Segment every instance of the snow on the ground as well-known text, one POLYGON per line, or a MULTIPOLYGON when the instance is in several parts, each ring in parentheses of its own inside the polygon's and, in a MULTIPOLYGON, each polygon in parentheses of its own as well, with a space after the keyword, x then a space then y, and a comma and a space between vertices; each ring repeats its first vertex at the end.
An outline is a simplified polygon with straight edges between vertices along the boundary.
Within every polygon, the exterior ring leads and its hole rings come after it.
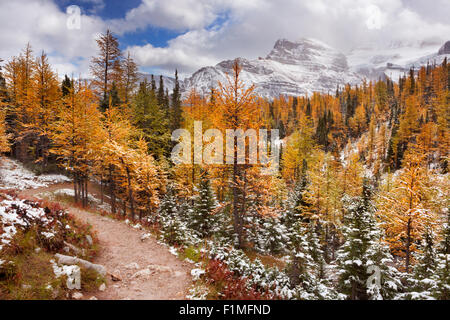
MULTIPOLYGON (((73 189, 63 188, 65 189, 60 189, 50 192, 46 191, 41 193, 37 195, 39 199, 40 198, 51 197, 57 195, 65 195, 73 197, 75 196, 75 193, 73 189)), ((93 204, 99 209, 107 212, 111 212, 111 207, 108 203, 104 202, 102 204, 101 200, 95 197, 91 194, 88 194, 88 201, 93 204)))
POLYGON ((67 176, 56 174, 46 174, 37 176, 32 172, 24 167, 21 163, 15 160, 7 158, 0 158, 0 189, 17 189, 15 190, 33 189, 47 186, 51 184, 69 182, 71 181, 67 176))
POLYGON ((2 232, 0 232, 0 252, 4 246, 9 244, 17 232, 17 228, 28 226, 28 220, 39 220, 43 225, 47 225, 50 221, 47 217, 43 209, 39 207, 35 208, 24 200, 19 200, 16 199, 12 200, 4 200, 0 202, 0 224, 2 232), (22 215, 25 211, 25 216, 22 215))
POLYGON ((58 265, 53 259, 49 261, 52 265, 53 270, 56 277, 58 278, 64 275, 68 276, 69 277, 76 273, 78 271, 79 273, 80 267, 77 265, 66 265, 58 266, 58 265))
POLYGON ((205 270, 198 268, 196 268, 191 270, 191 275, 193 279, 193 281, 195 281, 199 279, 204 273, 205 275, 205 270))
POLYGON ((209 290, 205 285, 196 285, 191 288, 190 289, 188 294, 186 297, 186 299, 191 300, 206 300, 209 290))

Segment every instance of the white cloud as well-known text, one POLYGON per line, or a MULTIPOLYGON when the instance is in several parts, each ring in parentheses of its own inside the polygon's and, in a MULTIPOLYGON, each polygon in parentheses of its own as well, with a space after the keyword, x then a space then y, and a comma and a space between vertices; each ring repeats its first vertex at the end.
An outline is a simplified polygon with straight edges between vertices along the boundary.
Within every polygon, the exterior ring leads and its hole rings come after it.
MULTIPOLYGON (((170 41, 166 48, 155 48, 150 45, 130 48, 137 56, 140 63, 144 65, 165 68, 171 73, 175 66, 181 67, 182 72, 188 73, 194 71, 208 61, 213 64, 225 59, 231 59, 238 56, 253 58, 266 55, 278 38, 286 38, 294 40, 303 37, 317 38, 343 51, 369 44, 373 46, 385 46, 390 43, 401 41, 407 43, 433 39, 437 43, 448 40, 450 32, 450 24, 423 18, 418 11, 405 6, 401 0, 317 0, 313 1, 281 0, 276 1, 262 0, 253 2, 239 1, 226 2, 215 1, 216 15, 226 11, 228 18, 228 22, 213 29, 199 28, 200 23, 184 34, 170 41)), ((450 5, 440 8, 450 16, 450 5)), ((212 20, 205 18, 205 25, 212 20)))
POLYGON ((127 12, 124 19, 116 19, 109 22, 113 27, 116 32, 121 33, 143 29, 149 25, 174 30, 179 30, 183 31, 201 29, 209 26, 224 14, 229 11, 246 10, 264 5, 264 0, 249 0, 245 1, 239 0, 148 0, 142 0, 142 3, 137 7, 127 12))
POLYGON ((383 13, 378 6, 374 5, 370 5, 370 6, 366 8, 366 9, 367 14, 366 25, 369 30, 376 29, 381 29, 384 25, 386 21, 385 15, 383 13))
POLYGON ((59 71, 64 70, 79 73, 86 77, 88 71, 87 64, 84 60, 89 58, 95 53, 96 47, 95 38, 97 34, 106 28, 105 22, 98 17, 83 15, 81 17, 81 30, 69 30, 67 27, 67 16, 51 0, 23 0, 19 1, 4 1, 0 2, 0 43, 0 57, 6 59, 18 54, 23 47, 29 42, 31 43, 35 53, 45 50, 53 61, 59 61, 60 65, 59 71), (78 68, 73 62, 81 60, 81 68, 78 68), (64 69, 61 65, 65 65, 64 69))
MULTIPOLYGON (((123 35, 151 26, 179 31, 183 34, 169 41, 165 48, 157 48, 150 44, 128 47, 142 66, 162 70, 171 75, 176 67, 183 74, 188 74, 203 66, 212 65, 222 60, 239 56, 253 58, 266 55, 278 38, 297 39, 303 37, 317 38, 343 51, 359 46, 372 45, 384 46, 394 41, 408 42, 430 40, 441 42, 449 40, 450 24, 447 19, 450 14, 449 0, 437 0, 438 8, 425 0, 317 0, 311 1, 285 0, 142 0, 140 5, 124 14, 124 18, 105 21, 94 15, 82 15, 81 30, 66 30, 66 15, 50 0, 0 1, 0 57, 7 58, 18 53, 30 40, 36 51, 44 49, 50 53, 58 69, 73 72, 82 71, 84 76, 88 71, 89 58, 96 53, 95 35, 109 27, 123 35)), ((104 0, 84 0, 100 8, 105 4, 104 0)))
POLYGON ((200 0, 167 0, 163 1, 153 0, 143 0, 139 6, 126 13, 125 19, 117 19, 111 22, 117 32, 133 31, 137 29, 143 29, 150 25, 165 28, 177 30, 183 30, 201 28, 206 26, 211 23, 216 19, 217 15, 215 8, 210 2, 200 0))
POLYGON ((201 67, 211 65, 217 63, 217 58, 213 53, 209 54, 207 52, 214 52, 214 42, 218 36, 214 30, 209 31, 201 29, 188 32, 180 36, 173 40, 169 41, 169 46, 165 48, 154 47, 150 44, 142 46, 133 46, 126 49, 130 51, 139 65, 146 66, 156 66, 163 70, 167 70, 167 74, 172 74, 175 69, 181 70, 180 75, 185 75, 201 67))

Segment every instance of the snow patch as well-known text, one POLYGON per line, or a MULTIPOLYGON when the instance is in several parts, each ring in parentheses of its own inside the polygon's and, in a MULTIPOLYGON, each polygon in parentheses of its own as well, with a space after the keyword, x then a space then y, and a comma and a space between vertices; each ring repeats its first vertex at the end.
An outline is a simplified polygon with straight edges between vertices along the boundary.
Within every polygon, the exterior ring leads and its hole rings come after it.
POLYGON ((15 160, 7 158, 1 158, 0 177, 0 189, 14 189, 16 190, 33 189, 45 187, 51 184, 70 182, 71 181, 67 176, 56 174, 46 174, 37 176, 32 172, 24 167, 21 163, 15 160))

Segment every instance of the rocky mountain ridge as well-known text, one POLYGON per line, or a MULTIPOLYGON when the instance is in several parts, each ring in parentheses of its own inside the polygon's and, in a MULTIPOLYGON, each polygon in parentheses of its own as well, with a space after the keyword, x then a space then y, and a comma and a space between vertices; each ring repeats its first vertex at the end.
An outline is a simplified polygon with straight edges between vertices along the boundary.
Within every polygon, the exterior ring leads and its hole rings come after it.
MULTIPOLYGON (((428 63, 441 63, 445 57, 450 58, 450 41, 447 41, 437 52, 434 47, 415 48, 406 46, 389 48, 385 50, 375 50, 368 48, 353 51, 345 54, 320 41, 311 39, 302 38, 296 41, 280 39, 276 42, 273 48, 265 58, 252 59, 238 58, 242 67, 241 78, 246 86, 255 85, 255 92, 259 95, 270 99, 282 95, 294 96, 309 95, 316 91, 324 93, 334 92, 338 86, 360 84, 364 79, 373 80, 389 77, 397 82, 399 76, 407 72, 413 67, 417 69, 428 63)), ((180 80, 180 87, 184 97, 194 88, 202 94, 208 94, 212 88, 216 88, 219 81, 223 83, 226 82, 226 75, 231 73, 234 59, 223 61, 214 66, 207 66, 200 69, 184 80, 180 80)), ((174 78, 168 77, 163 77, 165 87, 171 92, 174 85, 174 78)), ((141 74, 141 79, 147 78, 150 82, 150 75, 141 74)), ((159 84, 159 75, 155 79, 157 87, 159 84)))

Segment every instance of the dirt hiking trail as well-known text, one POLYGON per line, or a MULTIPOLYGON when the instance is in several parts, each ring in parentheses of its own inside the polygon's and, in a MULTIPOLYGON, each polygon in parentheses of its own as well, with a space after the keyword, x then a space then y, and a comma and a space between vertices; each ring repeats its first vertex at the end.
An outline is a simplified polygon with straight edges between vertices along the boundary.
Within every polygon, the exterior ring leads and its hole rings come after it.
MULTIPOLYGON (((188 289, 192 282, 190 274, 191 267, 189 263, 181 261, 169 252, 168 248, 157 243, 153 235, 142 242, 141 237, 146 232, 132 228, 123 222, 106 217, 67 205, 70 214, 79 220, 91 225, 99 240, 99 250, 98 254, 93 262, 105 266, 108 273, 105 291, 100 290, 96 293, 84 296, 84 300, 94 297, 100 300, 120 299, 133 300, 158 300, 165 299, 169 300, 180 299, 185 299, 188 289), (122 280, 113 281, 109 273, 113 274, 122 280)), ((20 196, 31 197, 43 192, 70 188, 72 184, 59 184, 41 188, 24 190, 20 192, 20 196)))

